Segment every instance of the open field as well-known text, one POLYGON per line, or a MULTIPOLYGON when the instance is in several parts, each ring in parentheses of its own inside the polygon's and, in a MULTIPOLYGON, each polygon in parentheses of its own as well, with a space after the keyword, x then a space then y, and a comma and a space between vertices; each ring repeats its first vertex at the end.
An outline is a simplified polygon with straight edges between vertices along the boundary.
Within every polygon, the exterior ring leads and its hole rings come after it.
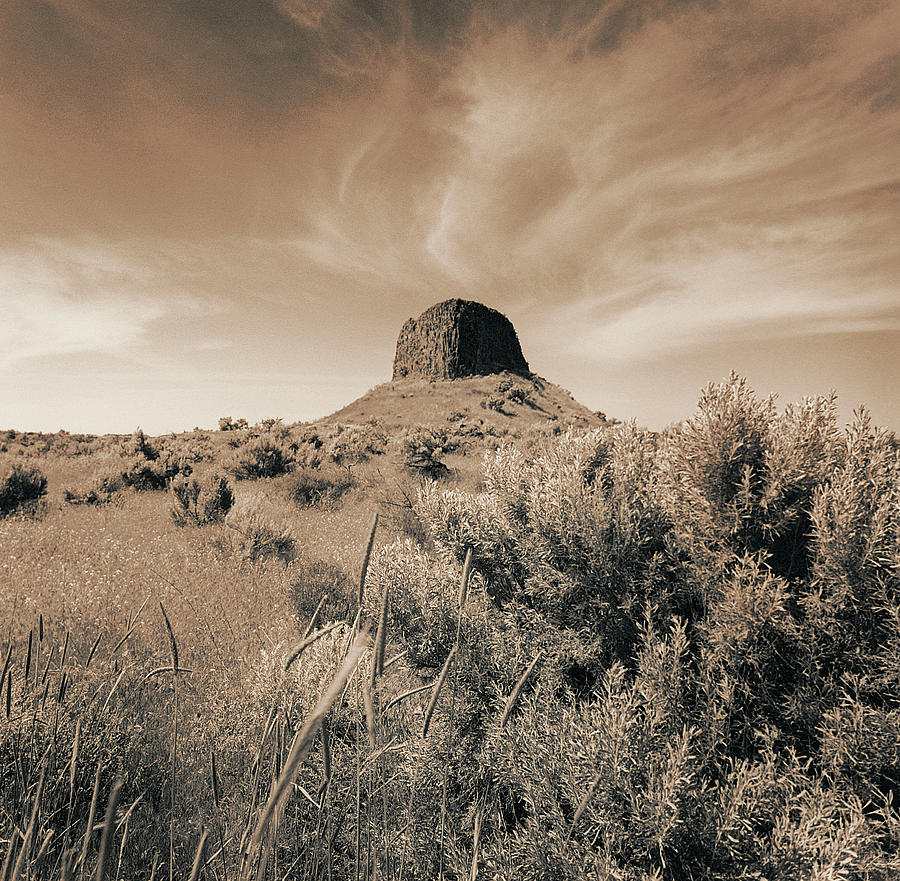
POLYGON ((352 878, 891 879, 900 873, 900 471, 897 441, 861 415, 848 428, 838 425, 832 398, 812 399, 780 412, 735 377, 705 390, 691 418, 659 435, 601 420, 550 420, 517 398, 481 408, 497 388, 463 389, 475 404, 465 415, 440 385, 413 391, 430 400, 419 426, 407 410, 371 421, 370 399, 315 425, 280 425, 178 436, 83 439, 6 434, 0 472, 36 468, 47 477, 47 494, 0 517, 0 665, 0 879, 45 878, 352 878), (369 564, 365 551, 376 512, 379 517, 369 564))

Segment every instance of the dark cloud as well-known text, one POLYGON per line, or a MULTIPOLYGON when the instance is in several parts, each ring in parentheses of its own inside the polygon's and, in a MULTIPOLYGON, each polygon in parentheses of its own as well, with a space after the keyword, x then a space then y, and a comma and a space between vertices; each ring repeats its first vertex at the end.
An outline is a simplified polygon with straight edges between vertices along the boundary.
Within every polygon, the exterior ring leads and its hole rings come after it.
POLYGON ((868 103, 872 111, 888 111, 900 107, 900 52, 895 52, 884 56, 871 64, 860 77, 850 85, 849 92, 855 100, 868 103))

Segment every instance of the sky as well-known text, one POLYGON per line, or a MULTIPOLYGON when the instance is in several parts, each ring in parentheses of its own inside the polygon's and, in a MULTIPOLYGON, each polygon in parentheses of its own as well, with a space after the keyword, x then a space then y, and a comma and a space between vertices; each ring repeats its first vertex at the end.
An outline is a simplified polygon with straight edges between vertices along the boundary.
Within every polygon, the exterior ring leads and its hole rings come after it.
POLYGON ((0 429, 159 433, 215 426, 220 416, 306 420, 325 416, 389 378, 397 335, 404 320, 451 296, 479 300, 511 318, 533 372, 565 387, 590 408, 656 429, 691 414, 702 387, 736 369, 762 395, 777 393, 781 404, 836 390, 844 419, 863 402, 882 426, 900 430, 900 7, 896 0, 573 0, 565 3, 530 0, 5 0, 0 5, 0 429))

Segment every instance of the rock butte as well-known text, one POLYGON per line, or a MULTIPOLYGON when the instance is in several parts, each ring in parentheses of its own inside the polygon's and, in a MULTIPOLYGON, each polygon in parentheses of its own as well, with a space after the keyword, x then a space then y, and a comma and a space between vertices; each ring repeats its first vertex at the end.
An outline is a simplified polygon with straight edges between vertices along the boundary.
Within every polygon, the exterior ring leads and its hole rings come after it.
POLYGON ((530 372, 513 325, 503 314, 480 303, 461 299, 451 299, 434 305, 417 318, 408 320, 402 327, 397 343, 393 369, 393 380, 416 377, 432 380, 445 380, 477 375, 486 375, 508 371, 527 376, 530 372))

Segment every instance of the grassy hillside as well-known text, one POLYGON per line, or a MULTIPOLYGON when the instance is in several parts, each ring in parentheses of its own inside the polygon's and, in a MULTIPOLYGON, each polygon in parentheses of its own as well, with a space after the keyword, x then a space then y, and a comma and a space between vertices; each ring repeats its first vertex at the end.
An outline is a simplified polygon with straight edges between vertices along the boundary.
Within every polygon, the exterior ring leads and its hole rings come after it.
POLYGON ((382 384, 322 421, 362 423, 375 418, 393 431, 422 423, 453 422, 473 422, 502 433, 523 431, 536 424, 548 422, 557 423, 562 427, 595 427, 603 424, 605 420, 579 403, 564 389, 537 376, 526 378, 509 372, 496 375, 478 376, 439 382, 416 379, 409 379, 382 384))
POLYGON ((269 878, 732 879, 892 879, 900 874, 900 467, 897 443, 860 412, 850 426, 838 425, 833 398, 814 398, 779 411, 736 377, 703 390, 695 414, 660 435, 604 421, 541 380, 486 377, 448 383, 388 384, 313 425, 267 425, 161 437, 0 436, 0 621, 4 622, 0 707, 0 878, 163 877, 269 878))

